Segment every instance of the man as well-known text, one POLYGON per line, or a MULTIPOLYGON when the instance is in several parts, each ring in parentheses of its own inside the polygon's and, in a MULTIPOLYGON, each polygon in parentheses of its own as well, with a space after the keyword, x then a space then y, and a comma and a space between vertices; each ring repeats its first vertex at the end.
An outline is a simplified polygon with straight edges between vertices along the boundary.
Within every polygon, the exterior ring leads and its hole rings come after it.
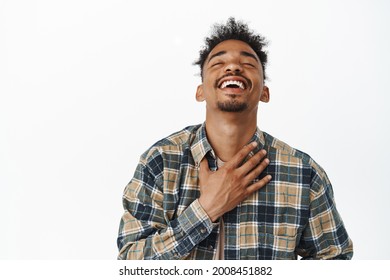
POLYGON ((266 44, 264 38, 250 31, 247 25, 230 18, 226 25, 214 25, 214 33, 208 38, 197 62, 201 69, 202 84, 197 87, 196 101, 206 101, 206 119, 203 125, 190 126, 159 141, 142 155, 134 177, 126 187, 123 198, 125 212, 121 221, 118 240, 119 259, 296 259, 298 255, 305 259, 350 259, 353 253, 352 244, 336 209, 331 185, 323 169, 306 154, 291 147, 257 128, 257 114, 259 102, 269 102, 269 89, 264 84, 267 55, 263 49, 266 44))

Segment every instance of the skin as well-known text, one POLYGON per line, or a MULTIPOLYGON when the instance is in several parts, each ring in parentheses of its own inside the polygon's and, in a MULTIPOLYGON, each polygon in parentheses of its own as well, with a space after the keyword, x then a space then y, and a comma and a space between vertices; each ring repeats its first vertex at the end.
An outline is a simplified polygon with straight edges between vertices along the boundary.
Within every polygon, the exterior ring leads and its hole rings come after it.
POLYGON ((209 54, 203 67, 203 83, 197 87, 196 100, 200 102, 206 102, 206 129, 207 137, 217 156, 226 164, 214 172, 210 171, 207 161, 205 157, 200 164, 199 171, 200 203, 210 218, 214 222, 221 216, 234 208, 247 197, 264 186, 272 179, 269 175, 252 185, 252 181, 269 165, 265 150, 261 150, 248 160, 245 164, 241 165, 243 161, 256 146, 255 142, 248 144, 257 128, 257 114, 259 102, 269 102, 269 89, 264 85, 263 70, 259 59, 251 47, 242 41, 234 40, 226 40, 217 45, 209 54), (226 80, 239 80, 245 84, 245 88, 220 88, 221 83, 226 80), (222 110, 220 104, 239 106, 246 108, 239 112, 229 112, 222 110))

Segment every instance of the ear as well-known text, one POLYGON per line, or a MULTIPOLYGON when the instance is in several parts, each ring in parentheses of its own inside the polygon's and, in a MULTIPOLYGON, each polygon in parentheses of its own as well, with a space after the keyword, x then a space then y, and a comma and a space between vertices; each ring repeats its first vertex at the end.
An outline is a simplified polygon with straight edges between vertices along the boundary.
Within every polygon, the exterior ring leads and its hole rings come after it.
POLYGON ((265 102, 263 103, 268 103, 270 99, 269 89, 268 87, 264 85, 263 88, 263 89, 262 93, 260 97, 260 101, 265 102))
POLYGON ((196 100, 199 102, 203 102, 205 100, 203 88, 203 84, 199 85, 198 86, 196 92, 196 100))

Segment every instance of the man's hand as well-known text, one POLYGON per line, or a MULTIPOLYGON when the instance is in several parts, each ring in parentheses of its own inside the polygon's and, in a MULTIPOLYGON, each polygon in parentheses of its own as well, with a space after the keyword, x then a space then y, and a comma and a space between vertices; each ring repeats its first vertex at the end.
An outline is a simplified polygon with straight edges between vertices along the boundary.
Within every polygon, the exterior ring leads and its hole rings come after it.
POLYGON ((268 166, 269 160, 265 158, 266 151, 262 150, 257 153, 241 166, 239 166, 250 152, 258 145, 255 141, 242 148, 230 161, 225 163, 225 165, 214 172, 210 171, 207 160, 205 157, 200 163, 199 178, 199 183, 201 195, 199 201, 202 206, 214 223, 220 216, 234 208, 247 197, 267 184, 271 179, 270 175, 265 176, 264 178, 252 184, 252 181, 259 176, 264 169, 268 166))

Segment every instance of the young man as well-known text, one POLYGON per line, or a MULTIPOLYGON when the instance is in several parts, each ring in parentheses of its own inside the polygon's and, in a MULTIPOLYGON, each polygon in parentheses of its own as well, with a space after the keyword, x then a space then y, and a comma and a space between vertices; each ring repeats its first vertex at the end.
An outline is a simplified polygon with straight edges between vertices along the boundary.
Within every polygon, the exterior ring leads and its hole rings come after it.
POLYGON ((206 120, 202 125, 190 126, 159 141, 142 155, 134 177, 126 187, 123 198, 125 211, 120 224, 118 243, 120 259, 296 259, 298 255, 305 259, 350 259, 352 255, 352 243, 347 234, 334 202, 332 187, 323 169, 306 154, 291 147, 257 128, 257 114, 259 102, 269 102, 269 89, 264 84, 267 55, 264 51, 265 42, 263 38, 249 30, 247 25, 230 18, 226 25, 215 25, 213 34, 209 37, 197 63, 201 69, 202 84, 197 87, 196 101, 206 101, 206 120))

